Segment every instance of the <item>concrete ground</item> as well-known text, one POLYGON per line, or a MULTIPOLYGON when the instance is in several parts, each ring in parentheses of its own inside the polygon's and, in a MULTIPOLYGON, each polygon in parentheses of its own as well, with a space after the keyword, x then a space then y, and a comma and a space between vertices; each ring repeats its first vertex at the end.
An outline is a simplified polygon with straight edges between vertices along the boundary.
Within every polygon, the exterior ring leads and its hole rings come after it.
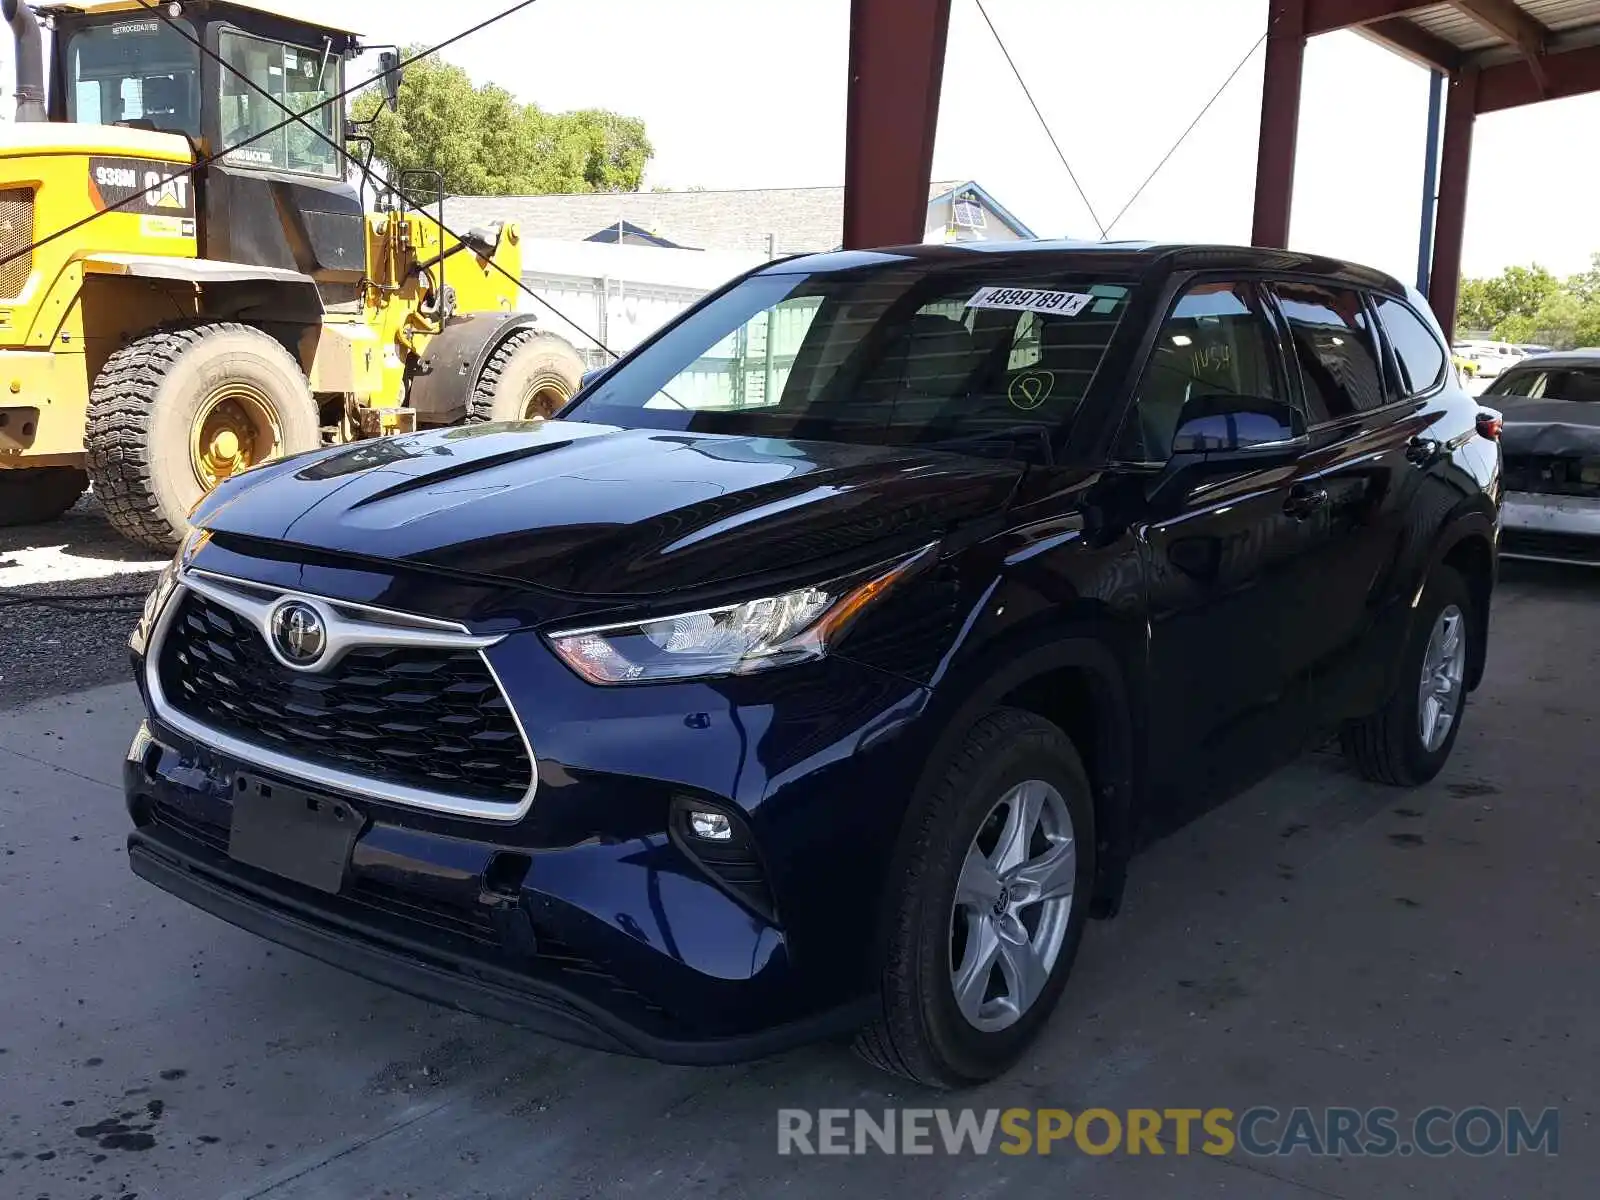
POLYGON ((1329 754, 1316 755, 1158 844, 1136 863, 1128 905, 1118 920, 1091 924, 1071 987, 1041 1043, 1008 1079, 942 1102, 876 1074, 831 1045, 736 1069, 682 1070, 576 1050, 407 999, 246 935, 140 883, 126 869, 118 761, 137 718, 134 691, 122 683, 33 702, 0 714, 0 1195, 35 1200, 555 1197, 1163 1197, 1573 1197, 1592 1194, 1600 1169, 1595 1130, 1600 997, 1600 704, 1600 576, 1543 571, 1510 578, 1497 596, 1490 671, 1443 777, 1414 794, 1363 784, 1329 754), (922 1106, 938 1103, 986 1108, 1391 1106, 1407 1117, 1428 1106, 1560 1109, 1560 1155, 1252 1158, 1161 1155, 1089 1157, 1068 1146, 1049 1157, 779 1157, 778 1108, 922 1106))

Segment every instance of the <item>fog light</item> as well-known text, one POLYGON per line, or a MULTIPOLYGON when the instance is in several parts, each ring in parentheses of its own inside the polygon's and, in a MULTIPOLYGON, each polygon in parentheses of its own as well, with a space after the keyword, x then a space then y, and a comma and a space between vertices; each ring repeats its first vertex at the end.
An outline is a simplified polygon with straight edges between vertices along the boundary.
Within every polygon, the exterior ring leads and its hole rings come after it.
POLYGON ((699 838, 716 841, 731 841, 733 836, 731 821, 725 814, 715 812, 690 810, 689 815, 689 826, 693 834, 699 838))

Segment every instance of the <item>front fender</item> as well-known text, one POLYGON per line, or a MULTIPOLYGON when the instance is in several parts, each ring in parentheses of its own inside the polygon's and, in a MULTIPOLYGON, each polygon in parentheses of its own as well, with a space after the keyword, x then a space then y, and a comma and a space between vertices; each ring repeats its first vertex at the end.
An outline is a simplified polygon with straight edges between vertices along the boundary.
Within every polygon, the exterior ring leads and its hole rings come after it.
POLYGON ((930 733, 914 796, 926 794, 962 746, 964 734, 983 714, 1006 704, 1018 704, 1060 724, 1074 726, 1064 730, 1077 742, 1093 787, 1096 822, 1097 877, 1091 912, 1102 917, 1114 914, 1119 904, 1138 825, 1137 797, 1140 789, 1135 748, 1144 731, 1135 716, 1137 684, 1132 680, 1115 641, 1090 626, 1052 630, 1028 629, 1011 635, 981 639, 981 654, 963 655, 935 682, 924 726, 930 733), (1066 670, 1082 677, 1088 701, 1085 711, 1074 711, 1071 721, 1038 702, 1049 690, 1028 687, 1066 670))

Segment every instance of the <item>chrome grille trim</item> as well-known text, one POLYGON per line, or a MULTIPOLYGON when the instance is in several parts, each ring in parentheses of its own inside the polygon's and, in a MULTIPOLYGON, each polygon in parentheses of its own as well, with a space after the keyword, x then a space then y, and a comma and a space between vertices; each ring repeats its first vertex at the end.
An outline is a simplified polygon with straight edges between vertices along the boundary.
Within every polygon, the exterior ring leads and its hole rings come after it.
POLYGON ((505 636, 476 636, 457 623, 350 602, 290 589, 281 589, 193 569, 182 572, 162 610, 147 647, 143 670, 152 714, 168 728, 226 755, 299 781, 367 799, 450 815, 505 822, 519 821, 530 810, 537 788, 538 762, 522 721, 486 651, 505 636), (343 649, 370 645, 476 650, 505 703, 527 754, 531 774, 526 792, 513 804, 447 794, 378 779, 301 760, 217 730, 177 710, 164 695, 158 664, 172 623, 189 590, 231 610, 258 628, 271 651, 273 643, 266 621, 271 609, 284 600, 301 600, 315 607, 339 628, 343 649))

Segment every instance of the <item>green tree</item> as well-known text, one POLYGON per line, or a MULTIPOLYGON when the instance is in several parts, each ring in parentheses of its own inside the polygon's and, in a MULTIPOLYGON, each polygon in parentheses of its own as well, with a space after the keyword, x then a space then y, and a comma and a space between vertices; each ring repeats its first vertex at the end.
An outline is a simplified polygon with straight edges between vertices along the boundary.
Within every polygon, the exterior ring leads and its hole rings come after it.
POLYGON ((596 109, 554 114, 518 101, 509 91, 494 84, 475 85, 464 69, 431 56, 407 66, 399 91, 398 108, 391 113, 375 89, 361 94, 351 109, 357 120, 371 122, 364 131, 373 138, 375 156, 392 176, 407 170, 438 170, 448 194, 501 195, 637 190, 652 151, 642 120, 596 109))
POLYGON ((1481 278, 1464 278, 1459 286, 1456 323, 1459 330, 1491 330, 1505 316, 1497 308, 1489 293, 1489 281, 1481 278))
POLYGON ((1600 304, 1600 252, 1591 253, 1589 270, 1570 277, 1566 284, 1566 289, 1585 304, 1600 304))
POLYGON ((1557 348, 1600 344, 1600 253, 1593 254, 1589 270, 1560 281, 1539 265, 1507 267, 1498 277, 1462 280, 1458 306, 1458 329, 1489 330, 1495 338, 1508 342, 1547 344, 1557 348))

